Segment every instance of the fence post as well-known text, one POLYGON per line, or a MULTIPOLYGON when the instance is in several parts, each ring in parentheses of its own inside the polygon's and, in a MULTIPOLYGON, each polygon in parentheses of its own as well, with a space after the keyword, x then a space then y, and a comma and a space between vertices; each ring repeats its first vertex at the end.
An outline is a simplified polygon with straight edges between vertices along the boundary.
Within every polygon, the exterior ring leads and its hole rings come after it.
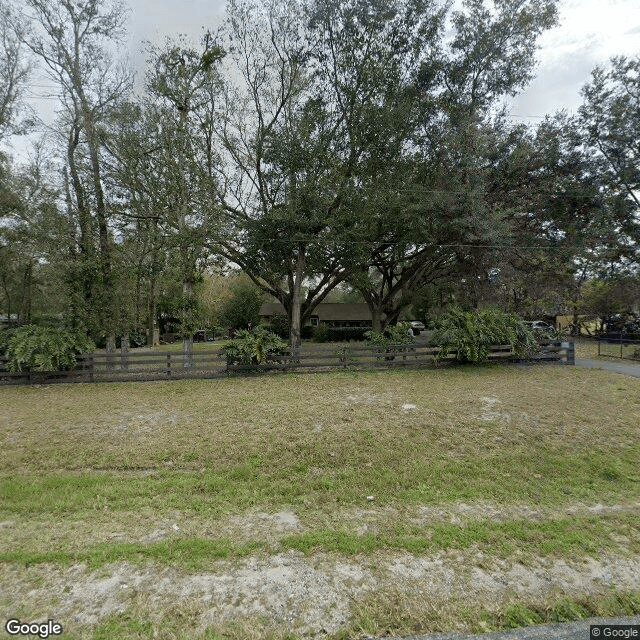
POLYGON ((89 376, 90 382, 94 382, 94 357, 92 353, 89 357, 89 376))
POLYGON ((129 342, 128 333, 122 337, 121 344, 121 370, 127 371, 129 362, 128 360, 129 356, 129 342))
POLYGON ((169 353, 167 353, 167 375, 169 379, 171 376, 171 354, 169 353))
POLYGON ((623 359, 623 346, 622 335, 620 335, 620 358, 623 359))
POLYGON ((290 349, 290 358, 287 360, 285 356, 283 372, 286 372, 288 367, 295 370, 296 365, 299 364, 300 352, 300 347, 296 346, 290 349))
POLYGON ((565 349, 566 353, 566 358, 562 358, 564 359, 566 364, 571 365, 575 365, 575 347, 573 341, 562 341, 561 344, 561 348, 565 349))

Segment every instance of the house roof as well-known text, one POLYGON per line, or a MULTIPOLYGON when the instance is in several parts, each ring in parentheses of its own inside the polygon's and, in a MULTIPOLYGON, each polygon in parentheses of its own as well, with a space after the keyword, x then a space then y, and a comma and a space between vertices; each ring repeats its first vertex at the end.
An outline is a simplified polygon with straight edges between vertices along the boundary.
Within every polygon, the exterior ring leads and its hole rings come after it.
MULTIPOLYGON (((367 303, 320 303, 314 310, 312 315, 318 316, 320 321, 371 321, 372 317, 367 303)), ((264 303, 260 310, 260 317, 270 317, 276 315, 286 315, 285 309, 281 303, 264 303)))

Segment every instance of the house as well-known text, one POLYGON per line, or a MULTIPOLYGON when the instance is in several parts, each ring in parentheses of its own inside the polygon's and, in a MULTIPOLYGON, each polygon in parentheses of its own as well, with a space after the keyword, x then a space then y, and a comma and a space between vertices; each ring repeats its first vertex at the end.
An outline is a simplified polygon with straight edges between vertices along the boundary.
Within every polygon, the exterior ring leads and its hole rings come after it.
MULTIPOLYGON (((325 324, 329 326, 350 327, 372 327, 372 317, 367 303, 320 303, 314 310, 312 315, 306 324, 309 326, 317 326, 321 324, 325 324)), ((281 303, 264 303, 261 308, 259 314, 262 321, 268 322, 275 316, 286 316, 286 311, 281 303)))

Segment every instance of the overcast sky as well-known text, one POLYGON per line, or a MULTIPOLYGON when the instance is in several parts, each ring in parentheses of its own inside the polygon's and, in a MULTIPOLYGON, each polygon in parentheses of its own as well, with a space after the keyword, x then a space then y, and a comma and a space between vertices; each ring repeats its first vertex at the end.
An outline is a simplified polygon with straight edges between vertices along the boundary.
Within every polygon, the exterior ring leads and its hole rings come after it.
MULTIPOLYGON (((563 109, 573 113, 581 103, 580 90, 596 65, 606 65, 613 55, 640 56, 640 0, 560 0, 560 24, 542 36, 536 78, 525 92, 514 99, 511 111, 515 119, 534 123, 545 115, 563 109)), ((223 19, 225 0, 129 0, 131 11, 129 28, 130 58, 139 67, 143 59, 142 42, 146 40, 160 42, 166 37, 181 33, 196 37, 202 32, 202 28, 215 28, 223 19)), ((50 119, 55 103, 52 99, 35 102, 34 106, 50 119)), ((41 79, 31 91, 32 95, 41 95, 46 92, 48 81, 41 79)), ((19 155, 25 144, 16 139, 13 150, 19 155)))
MULTIPOLYGON (((520 116, 539 117, 563 108, 573 112, 581 102, 579 92, 595 65, 605 65, 613 55, 640 56, 640 0, 560 0, 560 25, 543 35, 536 79, 525 93, 515 99, 513 113, 520 116)), ((139 42, 144 39, 161 39, 166 35, 178 33, 198 34, 200 27, 218 24, 223 16, 225 1, 218 0, 128 0, 132 8, 131 27, 132 42, 139 42)))

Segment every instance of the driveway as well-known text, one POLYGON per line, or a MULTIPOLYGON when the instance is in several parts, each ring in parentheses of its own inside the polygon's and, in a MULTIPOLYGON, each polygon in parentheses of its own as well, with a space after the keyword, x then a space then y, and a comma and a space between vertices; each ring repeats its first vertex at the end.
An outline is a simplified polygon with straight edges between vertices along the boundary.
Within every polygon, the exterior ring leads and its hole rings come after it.
POLYGON ((603 619, 595 618, 574 622, 547 624, 539 625, 506 631, 492 632, 475 635, 456 633, 449 633, 424 636, 412 636, 403 638, 402 640, 589 640, 590 634, 590 625, 606 623, 620 625, 640 625, 640 616, 634 617, 624 617, 603 619))
POLYGON ((640 365, 632 364, 620 363, 602 360, 588 359, 581 359, 575 358, 575 365, 588 368, 602 369, 636 377, 640 377, 640 365))

